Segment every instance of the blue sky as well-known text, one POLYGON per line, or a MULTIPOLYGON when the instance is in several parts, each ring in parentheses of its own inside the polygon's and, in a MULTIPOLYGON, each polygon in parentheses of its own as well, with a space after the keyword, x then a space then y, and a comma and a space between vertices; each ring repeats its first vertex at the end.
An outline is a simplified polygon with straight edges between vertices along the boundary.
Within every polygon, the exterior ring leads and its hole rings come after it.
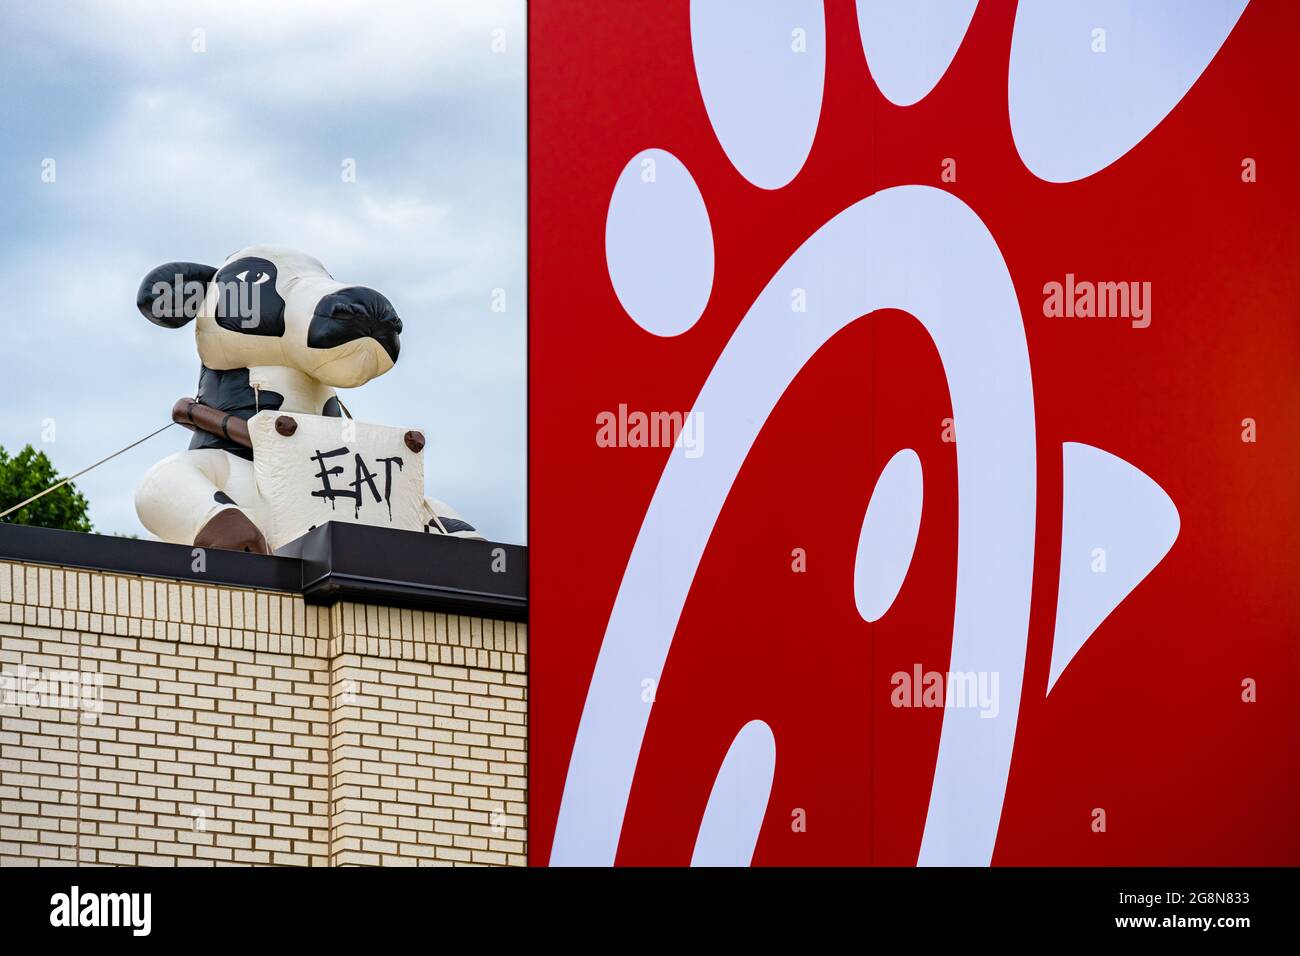
MULTIPOLYGON (((386 376, 340 395, 358 419, 426 430, 426 492, 453 505, 492 540, 526 541, 525 0, 434 0, 430 2, 193 2, 67 3, 55 1, 0 7, 0 205, 5 227, 0 236, 0 444, 13 453, 29 442, 48 454, 62 474, 73 472, 167 422, 173 400, 194 393, 199 366, 191 327, 170 332, 149 324, 134 308, 135 289, 151 267, 176 258, 217 264, 240 246, 262 243, 292 246, 316 256, 339 280, 374 287, 394 302, 405 324, 400 361, 386 376), (340 176, 346 159, 355 160, 356 182, 340 176), (46 159, 54 160, 55 182, 41 181, 46 159), (494 290, 504 290, 505 312, 493 311, 494 290)), ((190 433, 173 428, 80 479, 97 531, 147 535, 133 511, 134 485, 152 463, 185 446, 190 433)))

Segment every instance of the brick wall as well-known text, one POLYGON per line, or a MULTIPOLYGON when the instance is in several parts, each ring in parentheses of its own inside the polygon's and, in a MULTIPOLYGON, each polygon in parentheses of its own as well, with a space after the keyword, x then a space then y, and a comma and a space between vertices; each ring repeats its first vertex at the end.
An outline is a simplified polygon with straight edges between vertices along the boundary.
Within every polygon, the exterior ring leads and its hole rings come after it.
POLYGON ((58 706, 28 698, 0 708, 0 865, 62 864, 143 865, 524 865, 526 849, 526 626, 505 621, 348 603, 325 608, 306 605, 302 596, 0 561, 0 669, 12 676, 63 671, 91 675, 89 707, 58 706))

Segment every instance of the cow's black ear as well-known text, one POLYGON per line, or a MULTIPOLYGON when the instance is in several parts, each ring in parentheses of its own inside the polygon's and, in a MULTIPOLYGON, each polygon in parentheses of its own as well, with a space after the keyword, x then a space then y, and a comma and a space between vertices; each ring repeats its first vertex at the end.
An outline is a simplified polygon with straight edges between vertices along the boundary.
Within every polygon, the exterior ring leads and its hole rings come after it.
POLYGON ((150 271, 142 281, 137 294, 137 306, 141 313, 153 323, 166 328, 180 328, 195 318, 204 298, 207 286, 218 271, 212 266, 188 262, 171 262, 159 266, 150 271))

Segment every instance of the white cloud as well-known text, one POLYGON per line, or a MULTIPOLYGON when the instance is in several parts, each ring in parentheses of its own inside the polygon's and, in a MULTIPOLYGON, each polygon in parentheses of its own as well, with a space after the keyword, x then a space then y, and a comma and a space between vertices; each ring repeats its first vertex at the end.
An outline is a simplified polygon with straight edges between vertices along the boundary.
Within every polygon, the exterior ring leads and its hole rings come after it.
POLYGON ((345 0, 134 0, 130 3, 47 0, 43 3, 15 5, 4 13, 11 29, 34 42, 33 56, 95 57, 116 62, 127 75, 146 77, 186 71, 202 63, 211 68, 214 82, 242 88, 250 98, 270 98, 294 104, 335 102, 339 97, 372 98, 383 102, 522 79, 525 45, 523 0, 413 0, 384 3, 345 0), (203 53, 194 52, 195 31, 202 31, 203 53), (504 41, 504 52, 494 52, 494 41, 504 41))

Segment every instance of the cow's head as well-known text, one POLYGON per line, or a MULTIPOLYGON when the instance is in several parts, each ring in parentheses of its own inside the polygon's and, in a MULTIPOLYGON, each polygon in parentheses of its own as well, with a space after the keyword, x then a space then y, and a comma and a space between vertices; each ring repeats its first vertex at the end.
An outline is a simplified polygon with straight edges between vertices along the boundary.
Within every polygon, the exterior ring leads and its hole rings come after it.
POLYGON ((167 328, 180 328, 196 318, 197 349, 204 365, 216 370, 260 366, 291 366, 330 387, 356 387, 388 371, 397 360, 402 322, 388 299, 373 289, 337 282, 316 259, 294 250, 269 246, 251 246, 230 255, 220 267, 187 262, 171 262, 156 267, 141 281, 136 304, 148 320, 167 328))

